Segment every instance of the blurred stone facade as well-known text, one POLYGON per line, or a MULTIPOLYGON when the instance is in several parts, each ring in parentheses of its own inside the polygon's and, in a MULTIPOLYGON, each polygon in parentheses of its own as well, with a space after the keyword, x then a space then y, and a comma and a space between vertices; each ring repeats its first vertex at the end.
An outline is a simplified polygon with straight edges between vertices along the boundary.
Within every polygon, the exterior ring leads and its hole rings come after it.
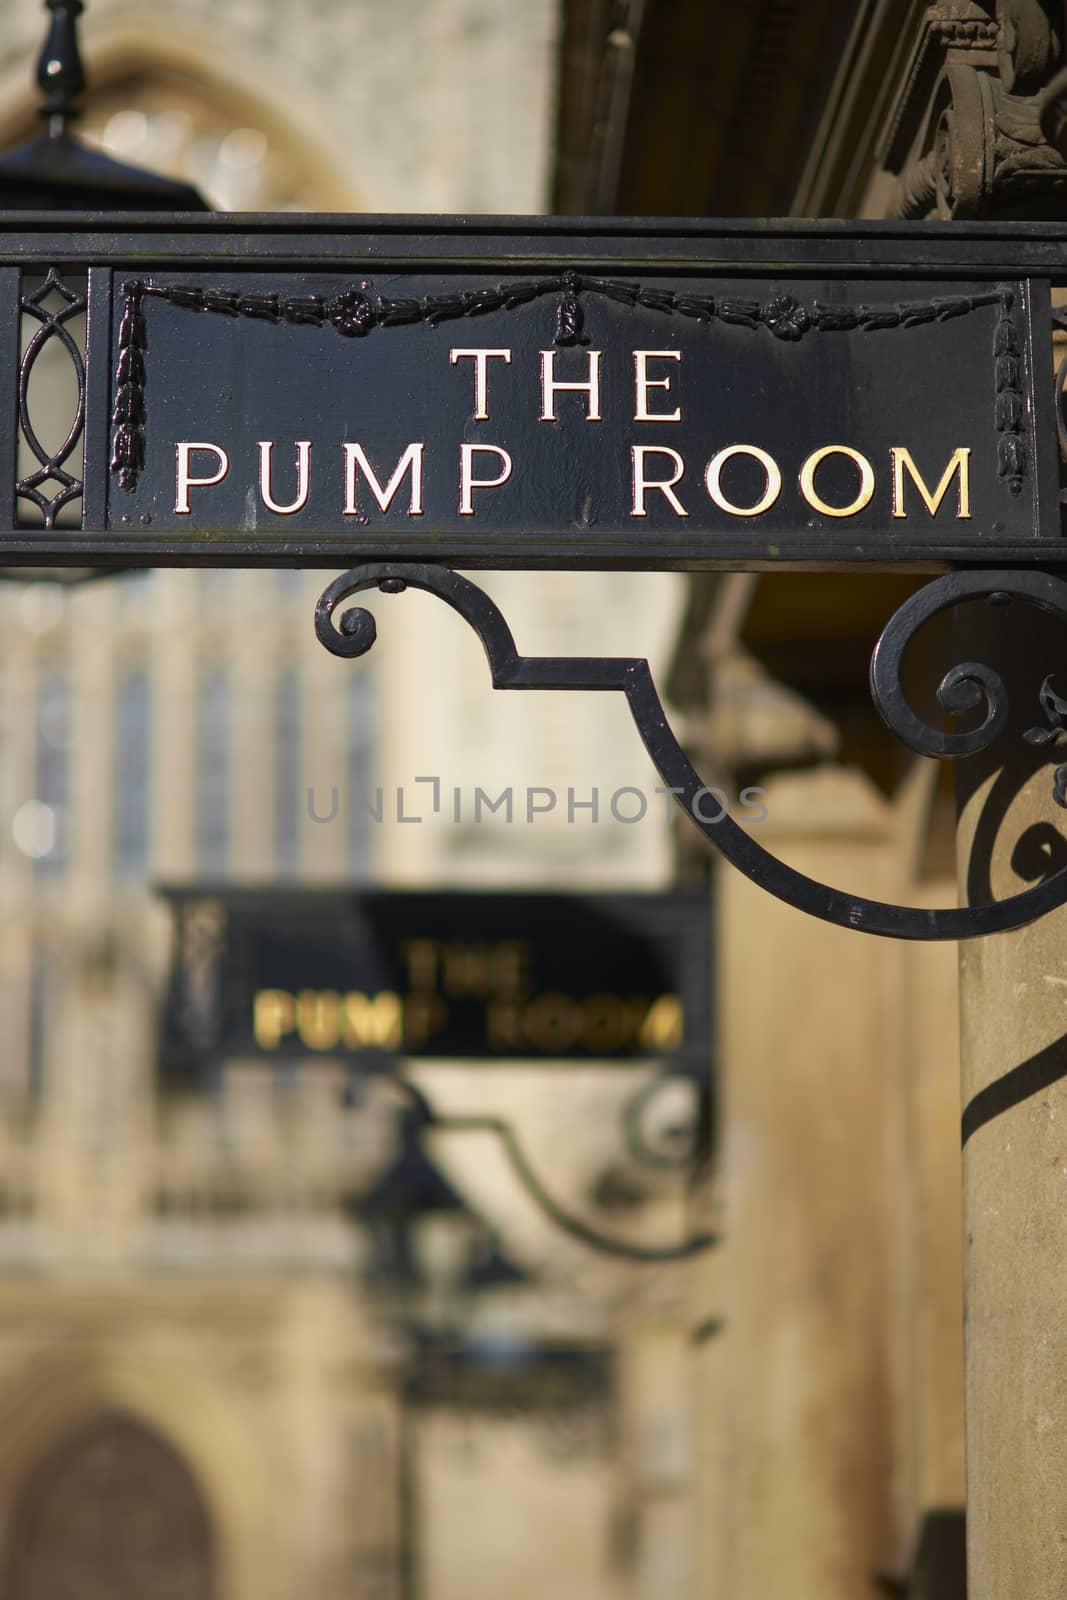
MULTIPOLYGON (((153 882, 660 887, 671 877, 671 841, 659 802, 640 827, 564 811, 536 826, 370 823, 361 797, 436 773, 446 785, 614 791, 655 785, 624 708, 582 696, 493 697, 477 642, 447 610, 421 594, 374 602, 382 635, 370 659, 353 667, 327 656, 311 634, 312 606, 330 573, 181 572, 108 578, 68 594, 53 585, 0 587, 0 1589, 3 1600, 123 1600, 148 1593, 180 1600, 368 1600, 685 1595, 692 1572, 685 1271, 608 1265, 552 1230, 484 1135, 437 1139, 432 1157, 538 1286, 470 1310, 470 1332, 499 1354, 551 1345, 577 1353, 578 1390, 512 1386, 501 1399, 439 1383, 412 1401, 412 1340, 389 1307, 361 1287, 368 1246, 350 1206, 395 1152, 396 1114, 387 1089, 345 1106, 343 1066, 319 1061, 286 1073, 230 1062, 215 1087, 160 1098, 155 1053, 170 934, 153 882), (581 1391, 584 1357, 605 1359, 610 1378, 581 1391), (314 820, 335 788, 342 802, 332 822, 314 820)), ((91 87, 83 131, 121 159, 188 175, 220 208, 520 212, 543 209, 554 115, 555 5, 426 0, 386 7, 364 0, 178 0, 178 4, 93 0, 82 33, 91 87)), ((626 1237, 674 1241, 687 1225, 680 1183, 628 1173, 623 1211, 597 1202, 604 1175, 624 1165, 619 1111, 642 1077, 629 1070, 463 1069, 409 1069, 443 1112, 473 1109, 508 1118, 553 1192, 573 1210, 626 1237)), ((521 574, 488 579, 524 651, 648 654, 663 665, 680 595, 670 576, 521 574)), ((31 70, 45 20, 37 0, 5 0, 0 7, 0 133, 13 142, 32 128, 31 70)))

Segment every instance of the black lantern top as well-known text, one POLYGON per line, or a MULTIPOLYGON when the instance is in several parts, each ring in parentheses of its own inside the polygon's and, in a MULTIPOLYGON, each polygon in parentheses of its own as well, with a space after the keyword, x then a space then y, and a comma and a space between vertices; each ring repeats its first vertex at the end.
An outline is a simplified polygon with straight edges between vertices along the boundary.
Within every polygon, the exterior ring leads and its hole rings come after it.
POLYGON ((210 208, 194 186, 118 162, 82 144, 71 135, 67 125, 78 115, 86 81, 78 44, 77 19, 84 9, 83 0, 44 0, 52 19, 37 65, 37 82, 44 97, 40 112, 47 125, 47 133, 0 156, 0 210, 31 210, 97 212, 204 212, 210 208))

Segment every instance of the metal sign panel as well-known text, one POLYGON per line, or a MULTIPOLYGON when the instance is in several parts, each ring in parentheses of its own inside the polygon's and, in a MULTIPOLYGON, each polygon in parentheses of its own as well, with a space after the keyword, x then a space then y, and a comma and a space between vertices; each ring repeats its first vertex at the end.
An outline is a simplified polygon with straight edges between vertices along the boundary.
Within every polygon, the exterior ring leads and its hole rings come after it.
POLYGON ((708 897, 700 892, 606 894, 208 889, 163 889, 174 910, 176 943, 166 1015, 164 1066, 171 1069, 224 1058, 257 1057, 273 1061, 356 1056, 369 1050, 435 1059, 572 1061, 589 1060, 707 1059, 710 1046, 708 897))
POLYGON ((417 559, 473 567, 680 568, 1058 562, 1061 540, 1049 287, 1060 272, 1067 231, 1056 225, 886 225, 273 218, 145 219, 108 231, 12 217, 0 232, 0 393, 0 559, 12 562, 348 565, 373 559, 417 559), (62 427, 35 417, 32 372, 45 349, 59 342, 80 381, 81 406, 62 427), (88 349, 83 358, 73 331, 87 309, 88 349), (80 508, 80 525, 62 526, 61 507, 80 508))

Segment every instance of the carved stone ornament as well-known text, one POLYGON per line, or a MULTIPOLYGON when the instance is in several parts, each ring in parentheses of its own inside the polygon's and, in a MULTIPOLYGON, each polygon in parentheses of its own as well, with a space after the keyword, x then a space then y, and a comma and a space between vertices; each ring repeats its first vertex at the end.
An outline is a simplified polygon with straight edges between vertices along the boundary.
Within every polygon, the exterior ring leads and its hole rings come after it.
POLYGON ((1017 96, 1006 91, 996 77, 966 65, 954 65, 945 70, 935 95, 932 147, 902 173, 893 202, 893 214, 903 218, 976 219, 1017 214, 1036 219, 1045 214, 1060 215, 1067 195, 1067 158, 1046 141, 1042 127, 1043 96, 1017 96))
POLYGON ((996 11, 999 34, 997 69, 1002 88, 1015 95, 1032 95, 1038 93, 1060 63, 1060 38, 1050 14, 1063 9, 1053 0, 1048 6, 1040 0, 998 0, 996 11))
POLYGON ((1046 92, 1041 89, 1059 60, 1059 40, 1039 0, 1005 0, 997 7, 998 47, 993 71, 988 58, 967 60, 955 35, 962 23, 943 18, 930 21, 945 51, 945 63, 928 102, 915 155, 900 174, 890 213, 901 218, 974 219, 1017 216, 1032 219, 1062 216, 1067 193, 1067 138, 1059 136, 1061 126, 1067 135, 1067 117, 1051 93, 1063 77, 1060 93, 1067 105, 1067 74, 1060 74, 1046 92))

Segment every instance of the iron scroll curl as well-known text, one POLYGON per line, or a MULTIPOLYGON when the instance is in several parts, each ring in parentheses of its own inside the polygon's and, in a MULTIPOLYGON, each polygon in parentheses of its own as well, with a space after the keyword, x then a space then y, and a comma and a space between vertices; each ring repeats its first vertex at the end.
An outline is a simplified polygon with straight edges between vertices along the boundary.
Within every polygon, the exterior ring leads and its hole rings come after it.
MULTIPOLYGON (((342 609, 349 598, 373 588, 396 594, 411 586, 434 595, 460 614, 478 635, 487 657, 493 689, 610 691, 624 694, 638 733, 658 774, 706 837, 744 875, 781 900, 823 920, 858 931, 907 940, 936 941, 967 939, 1021 927, 1067 902, 1067 866, 1017 894, 981 905, 928 909, 872 900, 828 886, 788 866, 725 814, 719 820, 706 820, 697 803, 707 786, 686 755, 670 725, 646 659, 621 657, 527 657, 519 654, 504 615, 484 591, 449 568, 419 563, 378 562, 358 566, 329 584, 315 608, 317 638, 332 654, 350 659, 366 654, 376 640, 374 615, 360 607, 342 609)), ((903 652, 925 621, 962 603, 980 599, 1022 599, 1067 619, 1067 583, 1045 572, 1014 571, 955 572, 932 581, 901 605, 884 629, 871 659, 871 689, 875 704, 890 730, 908 747, 925 756, 968 756, 988 747, 1004 727, 1008 712, 1007 693, 998 673, 981 663, 963 663, 945 674, 937 695, 945 711, 986 710, 981 725, 965 732, 947 732, 927 726, 908 705, 900 685, 903 652)), ((1033 730, 1025 737, 1035 745, 1058 736, 1045 730, 1033 730)))
MULTIPOLYGON (((420 1127, 441 1132, 488 1133, 496 1137, 512 1172, 525 1194, 551 1223, 574 1240, 601 1255, 634 1264, 663 1265, 685 1261, 718 1246, 719 1234, 705 1228, 694 1232, 674 1244, 637 1243, 606 1234, 569 1210, 551 1193, 535 1169, 509 1121, 499 1116, 440 1114, 420 1088, 405 1077, 391 1076, 391 1082, 409 1102, 420 1127)), ((639 1127, 648 1104, 675 1076, 669 1072, 646 1083, 622 1110, 627 1154, 638 1164, 664 1169, 693 1170, 699 1156, 699 1122, 694 1121, 686 1152, 667 1158, 653 1150, 639 1127)))

